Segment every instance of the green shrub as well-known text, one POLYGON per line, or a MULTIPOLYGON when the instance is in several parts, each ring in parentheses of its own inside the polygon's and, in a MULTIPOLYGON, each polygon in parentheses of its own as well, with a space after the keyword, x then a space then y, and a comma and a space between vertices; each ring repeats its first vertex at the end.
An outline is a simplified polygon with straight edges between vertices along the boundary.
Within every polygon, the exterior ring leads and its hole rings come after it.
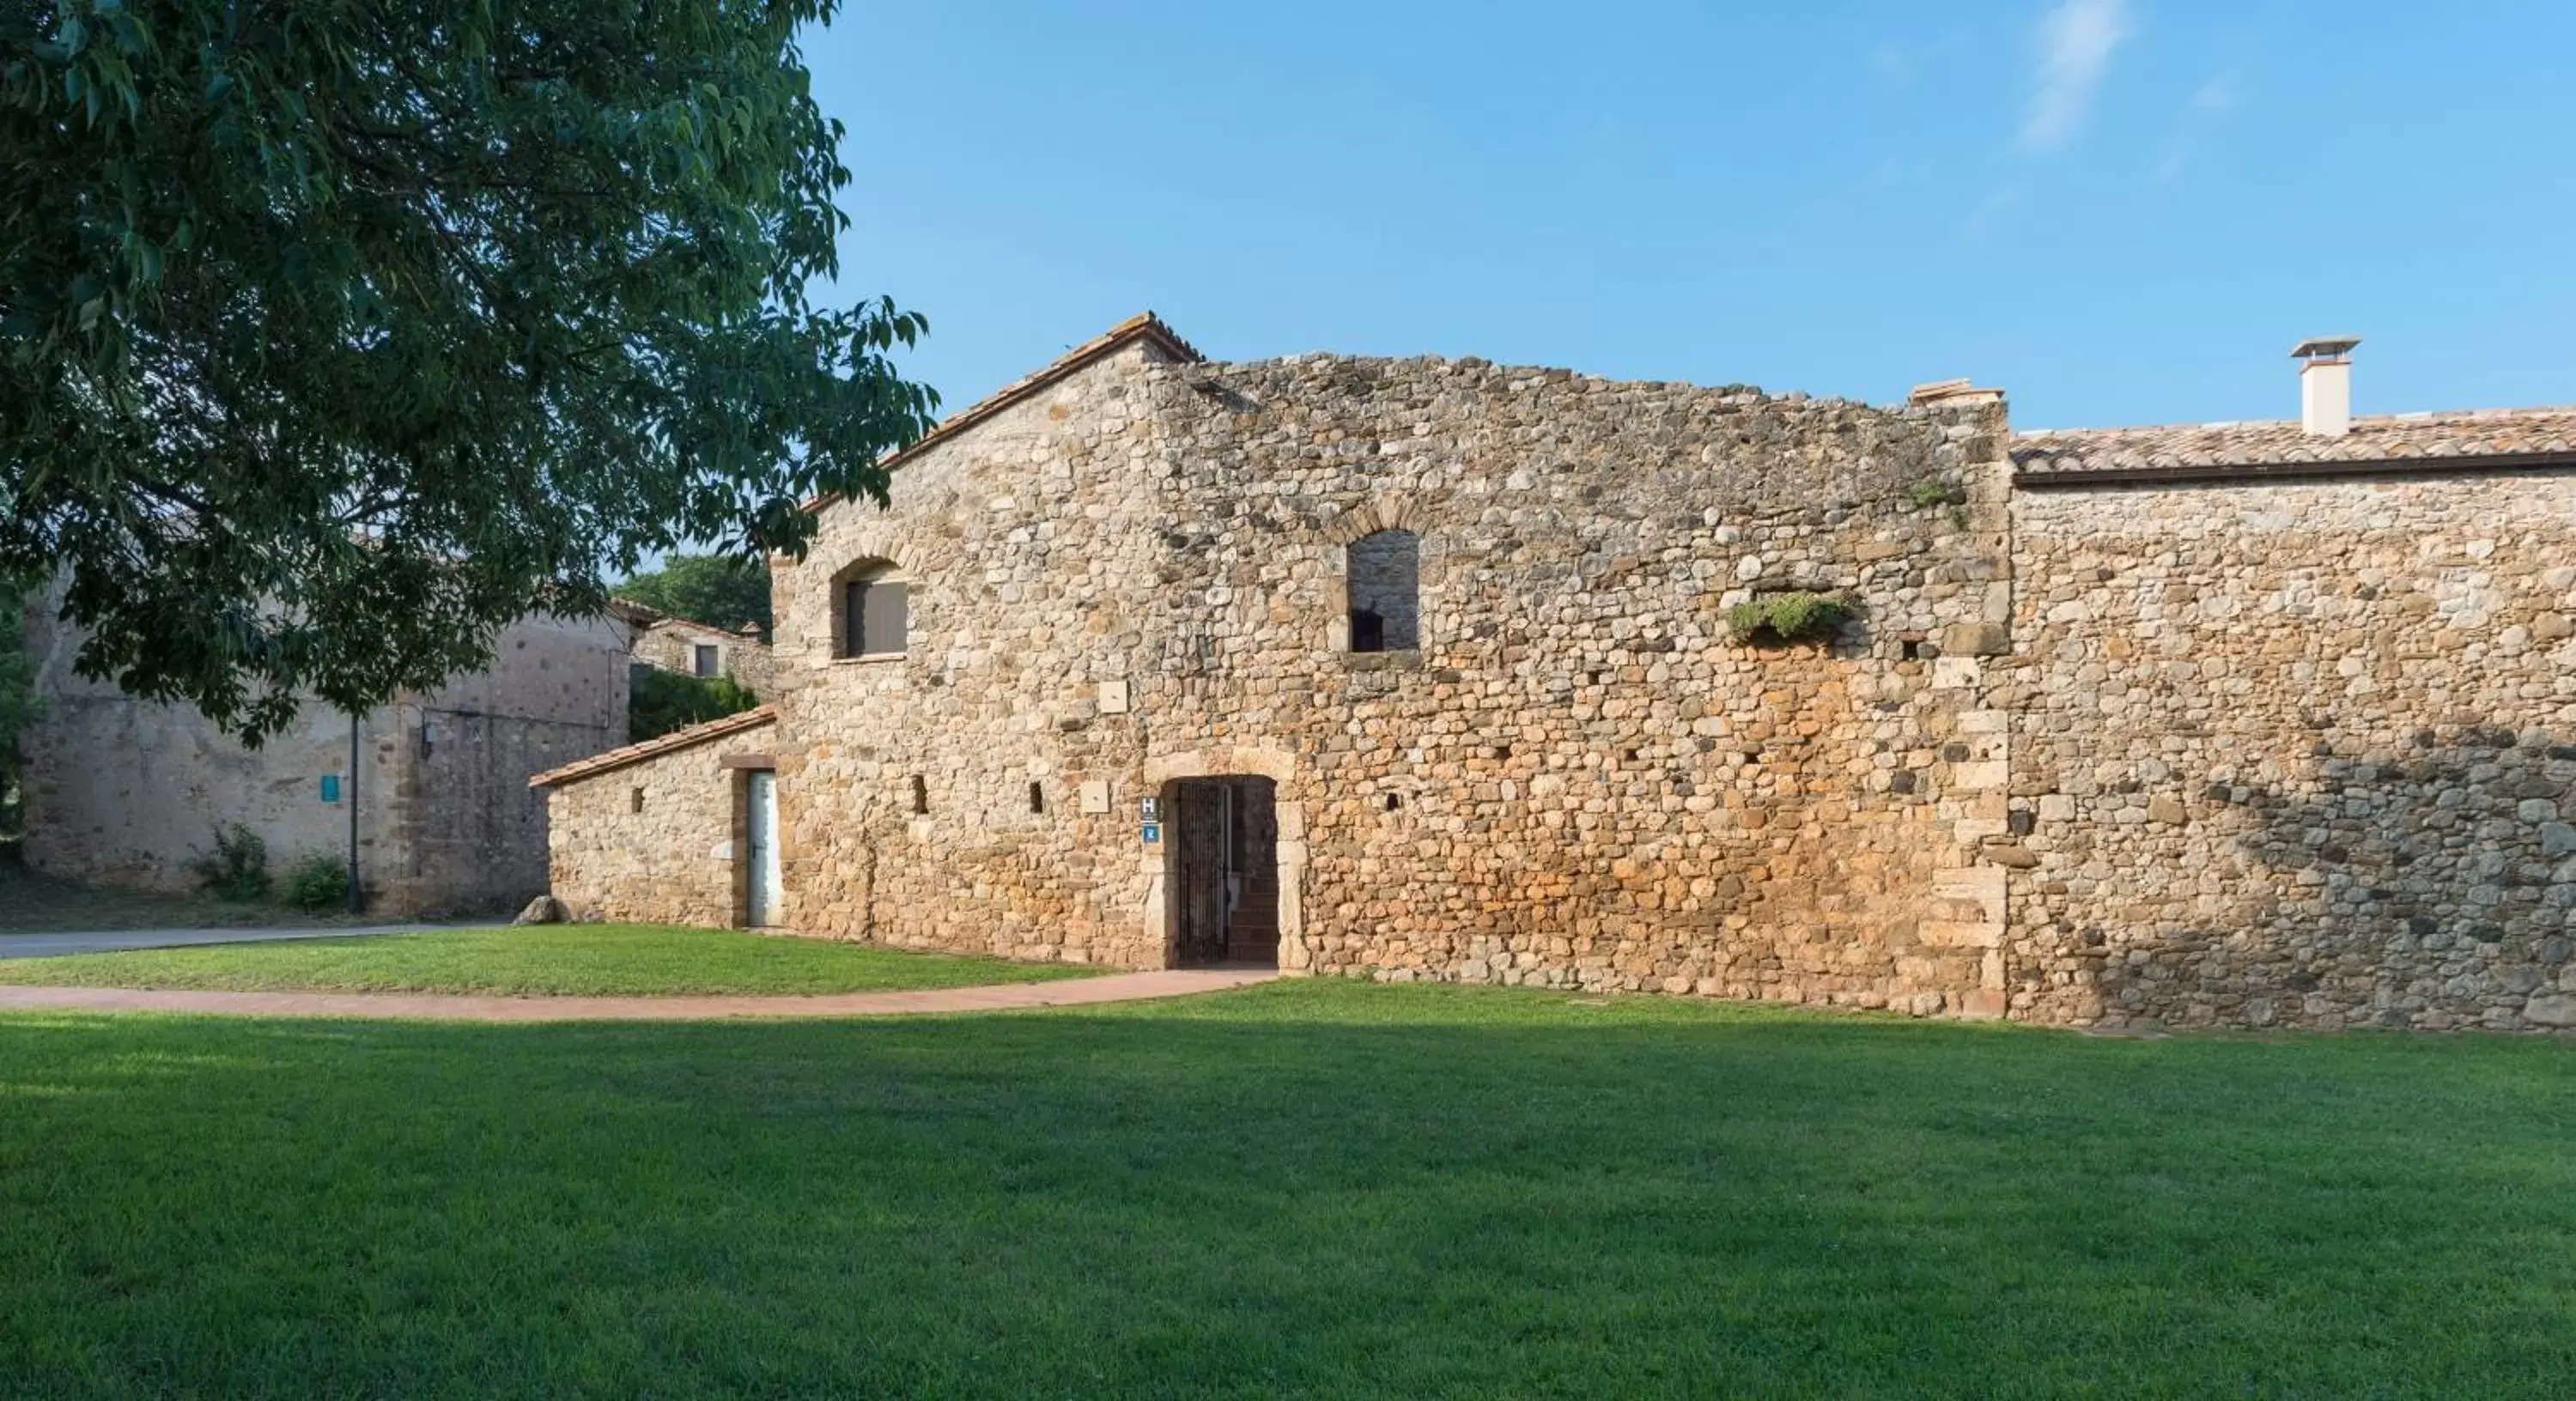
POLYGON ((219 825, 214 832, 215 847, 211 852, 200 850, 186 867, 197 878, 202 888, 230 901, 252 901, 266 896, 272 884, 264 840, 242 824, 219 825))
POLYGON ((282 897, 286 904, 300 910, 316 912, 339 908, 346 900, 349 873, 346 862, 338 856, 316 852, 300 856, 289 869, 284 881, 282 897))
POLYGON ((727 677, 698 678, 640 665, 631 668, 630 707, 630 741, 644 741, 693 725, 754 708, 760 701, 751 691, 727 677))
POLYGON ((1964 505, 1968 498, 1964 487, 1954 480, 1932 473, 1916 481, 1908 490, 1907 495, 1910 502, 1918 508, 1927 510, 1939 507, 1964 505))
POLYGON ((1733 640, 1739 644, 1791 645, 1796 643, 1829 641, 1845 622, 1856 615, 1853 606, 1839 597, 1808 592, 1785 592, 1762 595, 1728 610, 1727 621, 1733 640))

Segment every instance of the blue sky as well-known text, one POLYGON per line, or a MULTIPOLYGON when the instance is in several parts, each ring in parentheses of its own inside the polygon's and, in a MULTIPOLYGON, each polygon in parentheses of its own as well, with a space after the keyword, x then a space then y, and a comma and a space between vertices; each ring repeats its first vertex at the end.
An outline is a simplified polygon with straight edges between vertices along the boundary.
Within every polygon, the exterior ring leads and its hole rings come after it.
POLYGON ((2576 402, 2576 82, 2576 6, 2376 0, 2012 0, 2008 3, 1594 4, 1102 0, 928 4, 854 0, 806 46, 823 104, 849 125, 843 290, 889 294, 932 318, 933 339, 907 362, 958 407, 1148 306, 1220 360, 1309 352, 1470 355, 1598 373, 1895 400, 1916 382, 1963 375, 2008 390, 2024 428, 2295 416, 2294 342, 2308 334, 2361 333, 2355 396, 2359 412, 2576 402))

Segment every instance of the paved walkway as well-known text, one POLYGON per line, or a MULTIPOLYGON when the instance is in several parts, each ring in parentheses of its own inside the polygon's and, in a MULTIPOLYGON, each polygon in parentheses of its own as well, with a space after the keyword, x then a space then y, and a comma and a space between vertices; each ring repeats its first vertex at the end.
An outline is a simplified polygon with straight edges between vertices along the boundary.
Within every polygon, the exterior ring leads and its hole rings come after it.
POLYGON ((451 925, 408 924, 299 928, 216 928, 115 930, 50 933, 0 934, 0 959, 62 956, 78 954, 210 945, 422 933, 458 927, 451 925))
POLYGON ((62 1010, 167 1012, 240 1016, 532 1023, 599 1021, 697 1021, 742 1018, 812 1019, 990 1011, 1099 1004, 1206 993, 1256 984, 1278 976, 1270 969, 1194 969, 1145 972, 1079 979, 962 988, 811 996, 527 997, 416 994, 187 991, 65 987, 0 986, 0 1011, 62 1010))

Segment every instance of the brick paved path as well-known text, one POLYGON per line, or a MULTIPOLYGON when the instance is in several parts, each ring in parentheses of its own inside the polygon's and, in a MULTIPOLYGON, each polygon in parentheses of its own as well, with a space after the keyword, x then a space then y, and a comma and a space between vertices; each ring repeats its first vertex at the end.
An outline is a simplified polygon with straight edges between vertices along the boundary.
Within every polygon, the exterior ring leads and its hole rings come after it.
POLYGON ((809 1019, 990 1011, 1099 1004, 1189 995, 1246 986, 1276 978, 1273 970, 1220 968, 1143 972, 1061 981, 943 989, 804 996, 536 997, 372 993, 191 991, 66 987, 0 986, 0 1012, 45 1010, 144 1011, 263 1017, 428 1020, 523 1023, 589 1021, 691 1021, 742 1018, 809 1019))

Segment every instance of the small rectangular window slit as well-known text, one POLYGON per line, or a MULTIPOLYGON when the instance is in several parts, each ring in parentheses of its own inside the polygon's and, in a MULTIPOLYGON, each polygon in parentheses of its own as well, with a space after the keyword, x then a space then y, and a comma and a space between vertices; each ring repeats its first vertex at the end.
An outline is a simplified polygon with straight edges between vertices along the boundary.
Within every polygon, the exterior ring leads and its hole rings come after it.
POLYGON ((915 815, 926 815, 930 811, 925 777, 913 774, 910 779, 910 791, 912 811, 915 815))
POLYGON ((1037 781, 1030 781, 1027 786, 1029 811, 1033 814, 1042 814, 1046 811, 1042 784, 1037 781))

